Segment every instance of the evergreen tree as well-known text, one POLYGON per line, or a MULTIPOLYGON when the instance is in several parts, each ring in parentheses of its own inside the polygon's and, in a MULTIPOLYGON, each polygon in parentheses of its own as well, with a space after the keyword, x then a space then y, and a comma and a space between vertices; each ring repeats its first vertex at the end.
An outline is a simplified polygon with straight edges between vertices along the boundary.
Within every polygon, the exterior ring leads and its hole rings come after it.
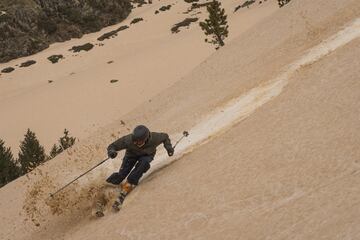
POLYGON ((42 147, 36 137, 35 133, 28 129, 24 139, 21 143, 20 146, 20 150, 18 159, 21 166, 22 173, 25 174, 29 172, 39 165, 45 161, 47 157, 46 156, 45 151, 43 145, 42 147))
POLYGON ((15 179, 19 177, 20 175, 20 169, 16 164, 13 158, 13 156, 10 148, 6 148, 5 145, 4 141, 0 139, 0 187, 1 187, 15 179))
POLYGON ((51 159, 55 157, 57 155, 62 152, 62 149, 59 145, 59 147, 55 144, 54 144, 50 152, 50 154, 49 158, 51 159))
POLYGON ((204 21, 205 22, 200 22, 199 24, 201 28, 204 32, 206 36, 210 35, 212 38, 211 40, 205 39, 205 41, 216 45, 216 49, 225 45, 224 40, 228 35, 227 15, 225 15, 225 9, 221 8, 221 4, 218 0, 214 0, 207 6, 207 10, 209 13, 209 18, 204 21))
POLYGON ((64 136, 59 139, 59 145, 58 147, 55 143, 53 146, 50 152, 50 158, 54 158, 54 157, 62 152, 67 149, 71 147, 75 143, 76 139, 77 138, 71 137, 69 136, 69 132, 66 128, 64 131, 64 136))
POLYGON ((72 137, 69 137, 69 132, 66 128, 64 131, 64 136, 60 138, 60 141, 59 141, 63 150, 65 150, 69 148, 74 145, 76 138, 72 137))

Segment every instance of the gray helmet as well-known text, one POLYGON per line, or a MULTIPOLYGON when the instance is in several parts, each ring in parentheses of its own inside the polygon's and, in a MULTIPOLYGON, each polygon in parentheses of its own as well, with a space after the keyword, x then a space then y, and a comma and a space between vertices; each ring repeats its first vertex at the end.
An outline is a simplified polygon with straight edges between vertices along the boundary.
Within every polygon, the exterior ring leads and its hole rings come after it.
POLYGON ((137 141, 141 141, 146 142, 150 136, 150 132, 148 128, 147 127, 143 125, 138 125, 133 131, 132 136, 132 140, 133 142, 137 141))

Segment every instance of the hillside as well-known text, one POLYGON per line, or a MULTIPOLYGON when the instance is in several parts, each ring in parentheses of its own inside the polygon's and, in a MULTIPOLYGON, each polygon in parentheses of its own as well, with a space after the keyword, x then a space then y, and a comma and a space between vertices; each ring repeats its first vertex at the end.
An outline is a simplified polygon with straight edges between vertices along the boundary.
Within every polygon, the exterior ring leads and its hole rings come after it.
MULTIPOLYGON (((207 15, 204 7, 194 9, 190 11, 192 4, 181 1, 169 0, 165 1, 157 1, 134 8, 128 18, 119 24, 103 29, 99 32, 88 34, 81 38, 51 45, 48 49, 31 56, 14 60, 8 63, 0 64, 0 71, 7 68, 15 68, 11 73, 0 73, 0 107, 2 111, 2 124, 0 124, 0 136, 16 155, 19 145, 28 127, 36 133, 40 142, 48 151, 62 134, 65 127, 80 141, 88 137, 99 128, 119 119, 142 103, 152 101, 152 98, 182 78, 198 65, 215 52, 214 47, 204 42, 205 36, 197 23, 207 15), (179 28, 177 33, 172 33, 171 28, 189 18, 198 18, 197 22, 179 28), (90 43, 92 47, 89 51, 72 52, 68 49, 90 43), (119 29, 123 29, 102 42, 97 39, 119 29), (59 55, 64 56, 56 63, 50 62, 47 58, 59 55), (26 67, 20 67, 24 62, 35 61, 33 65, 26 67), (170 10, 162 11, 158 9, 171 5, 170 10), (144 21, 132 23, 136 18, 144 21)), ((230 35, 226 41, 230 41, 278 9, 276 2, 268 2, 234 12, 235 7, 239 4, 239 0, 232 0, 223 5, 229 14, 230 35)))
POLYGON ((0 63, 5 62, 20 57, 27 56, 48 48, 51 43, 64 41, 80 37, 87 33, 99 31, 101 28, 115 24, 125 19, 131 11, 132 6, 129 0, 102 1, 96 0, 65 1, 43 0, 18 0, 16 1, 0 0, 0 63))
POLYGON ((358 77, 360 73, 360 2, 356 0, 337 0, 299 1, 294 0, 285 7, 275 11, 229 41, 226 46, 192 67, 184 76, 151 97, 151 101, 141 101, 120 118, 112 123, 99 128, 73 148, 25 176, 0 189, 0 207, 2 214, 0 239, 9 239, 178 239, 360 239, 359 200, 360 134, 357 130, 360 123, 360 83, 358 77), (169 132, 174 142, 184 129, 190 132, 189 138, 180 144, 174 157, 168 159, 161 150, 153 165, 152 171, 131 194, 119 214, 110 213, 102 219, 91 218, 92 195, 107 176, 118 168, 122 156, 102 166, 66 190, 55 199, 46 198, 52 192, 104 158, 106 146, 117 136, 125 134, 138 123, 146 123, 151 129, 169 132))

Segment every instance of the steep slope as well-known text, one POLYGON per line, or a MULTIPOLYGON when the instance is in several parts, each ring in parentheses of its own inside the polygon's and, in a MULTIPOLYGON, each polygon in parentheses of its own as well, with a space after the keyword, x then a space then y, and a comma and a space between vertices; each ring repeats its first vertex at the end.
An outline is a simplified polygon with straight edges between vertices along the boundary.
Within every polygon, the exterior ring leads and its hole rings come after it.
MULTIPOLYGON (((191 4, 182 1, 168 0, 164 1, 155 1, 132 10, 127 19, 120 24, 104 29, 97 33, 89 34, 80 39, 75 39, 64 43, 54 44, 48 49, 30 57, 15 60, 5 64, 0 64, 0 71, 8 67, 15 67, 15 72, 0 74, 0 107, 2 111, 2 123, 0 127, 0 137, 16 152, 20 141, 28 128, 35 131, 41 143, 49 150, 66 128, 75 136, 81 140, 89 136, 96 129, 117 120, 143 102, 150 101, 153 97, 179 80, 214 52, 213 46, 204 42, 205 36, 196 22, 191 24, 188 28, 182 26, 179 33, 171 33, 171 27, 187 18, 196 18, 203 19, 206 15, 206 9, 202 8, 187 12, 191 4), (75 46, 82 45, 86 43, 93 43, 95 48, 88 52, 73 53, 68 50, 75 46), (101 36, 126 25, 130 27, 118 33, 116 37, 102 41, 96 40, 101 36), (52 64, 47 58, 61 53, 64 58, 56 64, 52 64), (16 67, 29 60, 35 60, 36 64, 26 68, 16 67), (161 7, 171 5, 170 10, 155 14, 161 7), (140 18, 145 19, 135 24, 130 24, 133 20, 140 18), (110 80, 119 80, 111 84, 110 80)), ((229 16, 230 31, 229 41, 279 9, 274 2, 269 2, 233 13, 233 9, 238 4, 238 0, 234 0, 223 3, 229 16)))
MULTIPOLYGON (((308 55, 308 50, 322 44, 359 18, 360 3, 356 1, 296 1, 256 26, 208 59, 186 77, 147 103, 143 104, 123 118, 125 126, 115 123, 99 130, 92 139, 88 139, 66 153, 37 170, 0 190, 0 209, 6 218, 2 221, 1 238, 24 239, 30 237, 36 239, 97 239, 101 238, 146 239, 320 239, 357 239, 360 235, 358 215, 359 211, 359 151, 360 135, 356 131, 359 121, 360 86, 357 77, 359 73, 359 37, 353 38, 312 62, 306 62, 288 76, 288 84, 280 94, 238 123, 223 134, 210 135, 207 143, 187 150, 186 154, 179 153, 177 161, 146 178, 130 196, 120 214, 110 214, 104 218, 96 221, 90 219, 88 191, 119 165, 119 159, 102 167, 67 190, 55 201, 44 201, 46 195, 104 157, 104 148, 112 138, 111 133, 122 134, 139 122, 146 122, 151 128, 169 131, 175 139, 177 133, 184 129, 191 129, 216 107, 220 110, 232 99, 264 85, 286 72, 291 64, 308 55), (50 216, 57 206, 64 211, 60 216, 50 216), (27 190, 25 196, 18 190, 27 190)), ((356 24, 353 31, 360 32, 356 24)), ((156 161, 163 159, 161 154, 156 161)))

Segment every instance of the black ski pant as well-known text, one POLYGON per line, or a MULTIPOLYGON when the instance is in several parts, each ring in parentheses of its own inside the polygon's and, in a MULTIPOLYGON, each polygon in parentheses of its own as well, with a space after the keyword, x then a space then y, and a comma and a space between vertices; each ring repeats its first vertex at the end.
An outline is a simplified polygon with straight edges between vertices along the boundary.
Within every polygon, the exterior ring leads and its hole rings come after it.
POLYGON ((137 185, 140 179, 143 175, 145 173, 150 169, 150 163, 153 159, 153 156, 149 156, 131 157, 125 156, 123 159, 122 164, 119 171, 112 174, 106 181, 110 183, 118 185, 119 184, 127 177, 127 181, 131 184, 133 185, 137 185))

